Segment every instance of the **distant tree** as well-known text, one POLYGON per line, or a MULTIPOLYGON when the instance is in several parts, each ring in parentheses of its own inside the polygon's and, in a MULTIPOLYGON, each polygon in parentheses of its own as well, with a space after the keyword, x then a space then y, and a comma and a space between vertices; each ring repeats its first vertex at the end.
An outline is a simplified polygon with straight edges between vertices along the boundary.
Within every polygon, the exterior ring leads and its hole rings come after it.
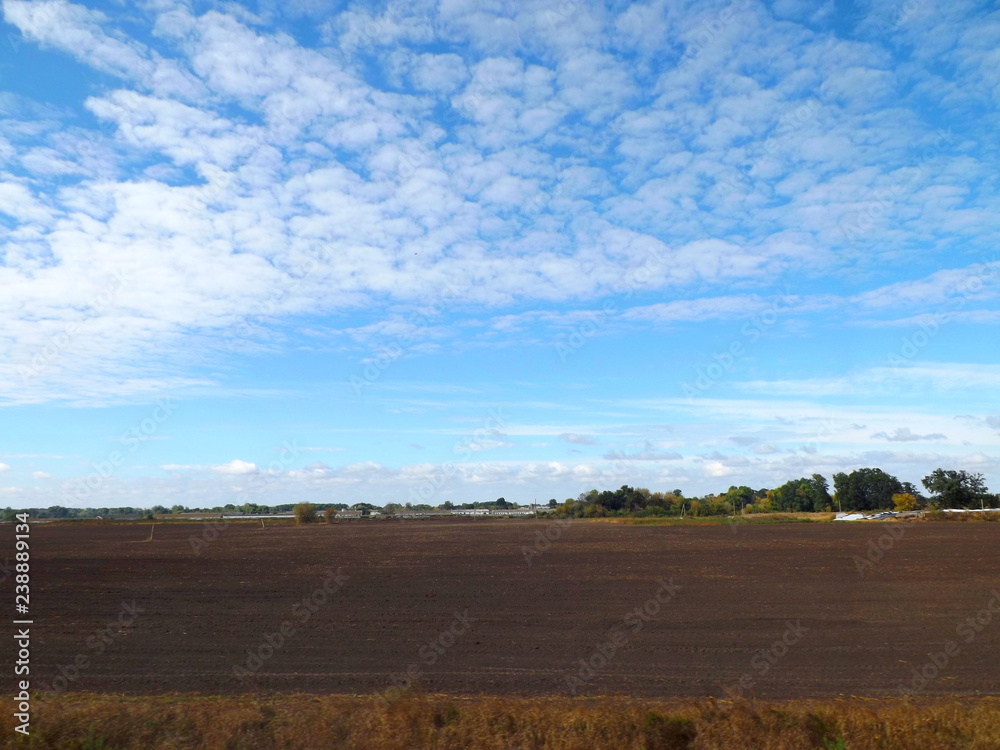
POLYGON ((553 508, 557 507, 558 504, 556 499, 555 498, 551 498, 548 502, 548 507, 553 508))
POLYGON ((312 503, 304 502, 294 506, 293 513, 297 524, 303 524, 313 522, 316 518, 316 508, 312 503))
POLYGON ((772 503, 776 511, 797 512, 812 508, 812 496, 808 494, 810 487, 807 478, 802 478, 795 480, 791 480, 773 490, 772 497, 772 503))
POLYGON ((495 506, 498 508, 505 509, 509 507, 508 501, 503 497, 499 497, 495 502, 495 506))
POLYGON ((170 511, 172 514, 176 514, 183 513, 187 512, 187 507, 178 504, 171 507, 170 511))
POLYGON ((906 512, 915 510, 917 506, 917 497, 911 493, 905 492, 894 494, 892 497, 893 504, 896 511, 906 512))
POLYGON ((447 510, 451 510, 455 508, 454 504, 450 501, 446 501, 441 505, 442 509, 447 510))
POLYGON ((746 513, 766 513, 774 510, 771 498, 773 493, 773 490, 756 490, 754 497, 754 502, 750 505, 746 506, 746 513))
POLYGON ((754 492, 750 487, 744 486, 731 486, 726 493, 725 498, 727 502, 731 504, 734 514, 742 511, 746 506, 753 503, 754 497, 754 492))
POLYGON ((933 493, 935 501, 945 507, 958 507, 967 508, 979 504, 981 508, 985 506, 985 499, 989 497, 982 474, 971 474, 965 471, 945 470, 940 468, 923 478, 922 483, 927 490, 933 493))
POLYGON ((823 511, 828 507, 831 501, 826 480, 822 475, 815 474, 810 478, 805 477, 787 482, 770 493, 770 499, 774 509, 780 511, 800 512, 823 511))
POLYGON ((727 500, 725 495, 706 495, 703 500, 705 515, 715 516, 732 514, 736 507, 731 501, 727 500))
POLYGON ((684 497, 683 493, 681 489, 673 489, 670 494, 671 494, 679 498, 683 498, 684 497))
POLYGON ((681 516, 684 516, 687 501, 682 495, 678 495, 673 492, 665 494, 664 501, 664 505, 669 511, 681 516))
POLYGON ((832 498, 829 492, 829 485, 826 479, 820 474, 817 473, 812 475, 810 483, 812 490, 814 506, 813 510, 817 512, 828 510, 832 504, 832 498))
POLYGON ((893 507, 892 496, 902 492, 902 486, 897 478, 877 468, 862 468, 847 474, 842 472, 834 475, 835 497, 842 510, 861 511, 887 509, 893 507))
POLYGON ((326 523, 330 524, 336 515, 337 509, 332 506, 328 506, 324 511, 324 518, 326 523))

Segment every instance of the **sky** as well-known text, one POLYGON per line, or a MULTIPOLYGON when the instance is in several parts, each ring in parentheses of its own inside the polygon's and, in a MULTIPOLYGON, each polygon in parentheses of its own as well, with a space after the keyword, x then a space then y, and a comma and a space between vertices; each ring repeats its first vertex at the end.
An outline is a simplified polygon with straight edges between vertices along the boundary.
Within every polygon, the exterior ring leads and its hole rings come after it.
POLYGON ((227 503, 543 501, 626 484, 694 495, 876 466, 915 484, 937 467, 983 473, 992 492, 1000 491, 1000 360, 998 354, 1000 267, 1000 13, 991 2, 753 0, 627 3, 456 0, 362 3, 313 0, 87 2, 3 0, 0 30, 0 505, 14 507, 220 506, 227 503))

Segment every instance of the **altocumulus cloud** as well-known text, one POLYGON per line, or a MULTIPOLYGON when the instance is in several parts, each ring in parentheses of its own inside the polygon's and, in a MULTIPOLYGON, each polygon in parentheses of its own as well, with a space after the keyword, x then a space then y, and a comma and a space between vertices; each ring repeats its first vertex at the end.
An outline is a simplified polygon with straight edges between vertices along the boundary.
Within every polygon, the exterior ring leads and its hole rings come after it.
MULTIPOLYGON (((709 3, 683 15, 653 5, 613 10, 597 3, 484 9, 392 3, 379 11, 353 5, 318 20, 327 45, 307 45, 278 14, 258 18, 236 8, 195 13, 185 2, 165 2, 136 8, 128 20, 64 0, 5 0, 2 11, 19 44, 40 44, 108 77, 109 85, 69 103, 97 120, 83 127, 68 113, 21 106, 3 133, 3 202, 13 221, 0 277, 4 290, 0 396, 21 401, 137 399, 157 391, 213 387, 218 381, 193 373, 216 334, 240 329, 259 339, 288 316, 379 309, 387 302, 502 306, 525 299, 553 304, 621 290, 623 271, 645 269, 629 281, 632 290, 682 294, 685 289, 778 278, 837 264, 835 251, 875 264, 929 229, 984 239, 996 233, 999 211, 977 187, 993 171, 966 151, 958 162, 959 137, 944 142, 915 115, 873 116, 913 86, 886 68, 880 39, 851 41, 772 18, 762 5, 739 6, 738 17, 705 36, 727 3, 709 3), (839 222, 864 212, 877 190, 893 189, 892 211, 917 217, 887 237, 875 227, 862 237, 845 238, 839 222), (770 59, 773 77, 764 83, 742 72, 756 59, 770 59), (30 379, 17 368, 49 350, 30 379), (101 308, 97 307, 118 274, 128 279, 101 308), (452 47, 442 55, 425 51, 434 42, 452 47), (966 195, 960 208, 941 198, 966 195), (925 168, 904 171, 923 154, 925 168)), ((923 51, 922 38, 943 34, 952 39, 953 88, 988 103, 982 38, 959 34, 960 13, 903 25, 896 32, 923 51)), ((700 320, 761 305, 760 295, 647 307, 632 319, 700 320)))

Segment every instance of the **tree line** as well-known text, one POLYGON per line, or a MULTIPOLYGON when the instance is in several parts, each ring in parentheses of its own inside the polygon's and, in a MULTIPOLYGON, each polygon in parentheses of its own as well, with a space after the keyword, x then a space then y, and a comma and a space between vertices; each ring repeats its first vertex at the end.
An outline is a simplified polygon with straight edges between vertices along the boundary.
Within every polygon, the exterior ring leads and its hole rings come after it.
POLYGON ((652 492, 645 488, 635 488, 625 485, 616 490, 593 490, 567 500, 557 508, 558 514, 571 517, 643 516, 704 516, 775 512, 873 511, 886 510, 908 511, 942 508, 1000 508, 1000 496, 989 493, 981 474, 939 468, 924 477, 922 483, 925 493, 911 483, 902 481, 879 468, 861 468, 848 473, 833 474, 833 493, 826 478, 820 474, 791 480, 777 487, 756 489, 746 486, 732 486, 724 493, 688 498, 678 489, 667 492, 652 492))
MULTIPOLYGON (((8 507, 0 512, 0 521, 12 522, 16 513, 26 512, 33 518, 72 519, 121 518, 133 517, 146 519, 166 515, 181 515, 189 513, 236 514, 250 515, 265 514, 294 513, 299 503, 266 505, 249 502, 241 505, 230 504, 201 508, 176 505, 170 507, 155 505, 150 508, 125 507, 77 508, 57 506, 42 508, 13 509, 8 507)), ((464 509, 480 508, 493 509, 514 508, 518 505, 501 497, 493 501, 471 502, 458 504, 447 501, 435 507, 429 504, 397 503, 391 502, 383 506, 365 502, 351 504, 341 503, 310 503, 317 514, 342 510, 357 510, 366 515, 371 511, 378 510, 387 514, 412 511, 464 509)))

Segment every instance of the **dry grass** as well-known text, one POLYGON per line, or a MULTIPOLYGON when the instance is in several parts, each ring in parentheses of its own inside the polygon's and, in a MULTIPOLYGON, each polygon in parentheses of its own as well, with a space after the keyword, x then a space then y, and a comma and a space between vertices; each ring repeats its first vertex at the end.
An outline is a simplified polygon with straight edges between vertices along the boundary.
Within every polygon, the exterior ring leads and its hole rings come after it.
POLYGON ((949 513, 937 511, 925 513, 921 520, 928 521, 961 522, 1000 522, 1000 513, 996 512, 988 513, 949 513))
POLYGON ((505 750, 659 750, 712 748, 770 750, 807 748, 975 750, 1000 747, 1000 698, 934 699, 912 702, 890 699, 797 700, 780 702, 718 701, 714 699, 651 701, 617 698, 598 699, 405 696, 389 703, 377 697, 281 695, 273 696, 212 697, 189 695, 141 697, 83 694, 65 694, 34 702, 32 736, 27 740, 13 732, 13 718, 8 711, 2 719, 2 747, 58 748, 68 750, 141 750, 197 748, 203 750, 294 748, 342 748, 346 750, 464 750, 470 748, 505 750))

